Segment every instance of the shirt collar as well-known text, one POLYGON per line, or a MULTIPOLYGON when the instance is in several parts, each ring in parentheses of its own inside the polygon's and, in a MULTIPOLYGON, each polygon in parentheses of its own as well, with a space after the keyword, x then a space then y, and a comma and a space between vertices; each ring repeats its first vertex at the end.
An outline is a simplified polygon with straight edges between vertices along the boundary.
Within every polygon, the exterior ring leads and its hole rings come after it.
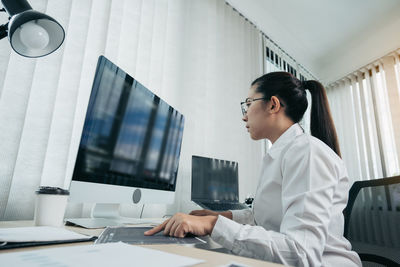
POLYGON ((290 142, 296 138, 299 135, 303 134, 304 132, 303 128, 297 123, 295 123, 284 132, 276 141, 270 148, 267 152, 268 155, 273 159, 277 157, 282 149, 290 142))

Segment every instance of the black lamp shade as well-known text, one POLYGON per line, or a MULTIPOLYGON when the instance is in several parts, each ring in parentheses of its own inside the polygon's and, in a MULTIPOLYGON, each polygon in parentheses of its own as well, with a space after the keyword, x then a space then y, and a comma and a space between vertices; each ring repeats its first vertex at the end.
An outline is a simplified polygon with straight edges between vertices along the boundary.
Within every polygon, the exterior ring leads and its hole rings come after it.
POLYGON ((14 51, 22 56, 35 58, 47 55, 53 52, 59 48, 63 42, 65 37, 65 33, 63 27, 53 18, 45 14, 30 9, 22 12, 11 17, 8 26, 8 35, 10 43, 14 51))

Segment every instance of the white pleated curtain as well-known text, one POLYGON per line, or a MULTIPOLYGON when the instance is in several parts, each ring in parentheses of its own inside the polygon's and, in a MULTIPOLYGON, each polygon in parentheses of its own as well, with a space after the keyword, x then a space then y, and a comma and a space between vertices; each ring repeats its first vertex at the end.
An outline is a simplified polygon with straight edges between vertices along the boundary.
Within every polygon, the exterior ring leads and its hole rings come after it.
POLYGON ((400 74, 399 53, 392 53, 371 64, 336 82, 328 87, 328 94, 334 119, 337 129, 342 156, 347 167, 350 177, 353 181, 373 179, 392 176, 400 174, 399 164, 400 146, 400 91, 399 80, 400 74))
MULTIPOLYGON (((160 205, 144 211, 144 215, 156 217, 179 210, 186 211, 195 208, 190 201, 191 154, 239 161, 240 199, 254 193, 261 159, 261 144, 250 140, 241 119, 240 102, 246 97, 250 82, 262 73, 260 47, 260 34, 256 29, 222 0, 175 0, 171 1, 163 0, 100 0, 60 1, 30 0, 34 9, 50 15, 60 22, 66 31, 66 40, 60 49, 49 56, 37 59, 24 58, 11 51, 9 43, 4 39, 0 43, 0 220, 33 219, 35 191, 40 184, 68 188, 70 181, 98 57, 103 54, 186 116, 175 204, 171 206, 160 205)), ((67 214, 73 217, 82 215, 82 207, 69 206, 67 214)), ((137 215, 139 207, 124 206, 123 215, 137 215)))

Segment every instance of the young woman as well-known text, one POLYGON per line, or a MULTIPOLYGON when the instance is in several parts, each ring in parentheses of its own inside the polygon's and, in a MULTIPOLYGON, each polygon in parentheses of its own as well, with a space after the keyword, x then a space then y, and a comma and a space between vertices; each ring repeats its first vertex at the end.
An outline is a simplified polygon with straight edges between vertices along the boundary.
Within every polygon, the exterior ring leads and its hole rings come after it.
POLYGON ((346 205, 349 186, 349 181, 345 167, 340 157, 340 152, 335 129, 331 116, 325 90, 319 82, 315 81, 302 82, 287 72, 273 72, 260 77, 253 82, 246 101, 241 104, 244 121, 252 139, 257 140, 267 138, 273 143, 263 161, 262 169, 253 204, 253 209, 235 211, 215 212, 207 210, 193 211, 190 215, 178 213, 164 223, 144 233, 149 236, 163 230, 166 235, 184 237, 188 232, 199 236, 210 234, 213 239, 236 254, 294 266, 362 266, 357 254, 351 250, 351 245, 343 236, 344 220, 342 212, 346 205), (310 91, 312 97, 311 118, 311 136, 305 133, 298 123, 302 118, 307 108, 306 88, 310 91))

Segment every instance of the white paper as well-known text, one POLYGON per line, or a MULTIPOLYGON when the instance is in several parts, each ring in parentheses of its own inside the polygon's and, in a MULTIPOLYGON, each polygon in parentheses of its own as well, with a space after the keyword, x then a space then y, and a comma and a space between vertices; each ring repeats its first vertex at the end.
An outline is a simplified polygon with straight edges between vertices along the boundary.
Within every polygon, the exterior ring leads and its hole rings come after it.
POLYGON ((91 237, 67 230, 63 228, 44 226, 38 226, 36 227, 26 227, 4 228, 0 228, 0 242, 23 242, 46 241, 58 241, 65 240, 86 239, 90 239, 91 237))
POLYGON ((2 266, 29 266, 36 267, 42 266, 85 267, 90 266, 103 267, 116 266, 121 267, 125 266, 129 267, 136 266, 153 266, 174 267, 189 266, 204 262, 205 261, 160 251, 126 244, 121 242, 116 243, 110 243, 94 245, 74 246, 37 250, 25 252, 4 253, 0 254, 0 261, 2 266))

